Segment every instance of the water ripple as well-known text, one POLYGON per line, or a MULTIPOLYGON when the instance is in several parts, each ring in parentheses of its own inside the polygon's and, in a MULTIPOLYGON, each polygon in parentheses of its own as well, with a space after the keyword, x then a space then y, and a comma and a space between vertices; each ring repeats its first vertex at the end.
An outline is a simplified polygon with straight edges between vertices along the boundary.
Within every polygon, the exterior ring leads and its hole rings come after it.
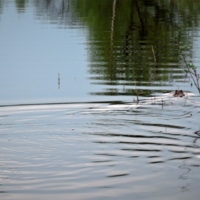
POLYGON ((184 99, 175 99, 163 96, 167 105, 162 106, 160 100, 152 102, 152 99, 145 99, 138 104, 128 102, 112 103, 114 102, 98 103, 64 104, 44 105, 33 105, 6 107, 0 107, 0 126, 1 130, 0 135, 1 154, 0 161, 0 189, 5 195, 8 191, 10 196, 22 193, 27 194, 33 193, 42 194, 69 193, 71 198, 82 199, 77 193, 84 194, 84 198, 105 197, 113 197, 113 191, 117 190, 121 195, 131 193, 133 187, 139 190, 147 190, 150 192, 155 192, 163 189, 152 184, 152 179, 159 181, 161 179, 167 183, 172 184, 171 188, 178 184, 182 188, 186 182, 180 182, 180 177, 184 180, 188 179, 196 174, 200 165, 200 155, 199 124, 198 117, 200 108, 198 103, 194 104, 195 98, 183 103, 184 99), (101 194, 104 189, 108 190, 105 194, 101 194), (173 105, 170 101, 176 101, 173 105), (183 104, 178 104, 179 100, 183 104))

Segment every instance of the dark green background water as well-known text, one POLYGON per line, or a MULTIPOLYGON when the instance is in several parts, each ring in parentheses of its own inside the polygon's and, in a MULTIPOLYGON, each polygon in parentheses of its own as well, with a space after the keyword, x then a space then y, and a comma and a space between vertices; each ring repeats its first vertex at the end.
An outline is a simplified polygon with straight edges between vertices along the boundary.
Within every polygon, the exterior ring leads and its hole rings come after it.
POLYGON ((0 48, 1 52, 0 59, 0 98, 1 104, 68 102, 83 101, 131 100, 134 95, 151 96, 159 93, 170 92, 178 88, 196 93, 196 89, 192 87, 189 78, 185 78, 184 64, 180 58, 179 48, 186 45, 190 48, 185 54, 189 62, 194 62, 198 67, 199 61, 199 38, 199 14, 200 6, 198 1, 135 1, 131 0, 119 1, 106 0, 96 1, 91 0, 55 1, 1 1, 0 17, 0 48), (57 84, 60 76, 60 85, 57 84))

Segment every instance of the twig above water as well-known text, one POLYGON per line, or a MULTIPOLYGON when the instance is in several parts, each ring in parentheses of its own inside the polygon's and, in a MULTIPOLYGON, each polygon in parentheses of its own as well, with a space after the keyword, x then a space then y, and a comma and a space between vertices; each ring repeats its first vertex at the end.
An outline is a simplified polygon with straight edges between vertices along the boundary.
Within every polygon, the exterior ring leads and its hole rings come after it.
POLYGON ((156 64, 157 63, 155 54, 154 47, 152 44, 151 46, 154 59, 154 63, 156 64))
MULTIPOLYGON (((189 73, 191 78, 199 93, 200 95, 200 85, 199 81, 200 77, 200 73, 199 75, 197 72, 196 66, 192 63, 188 63, 188 60, 187 62, 186 57, 183 52, 184 48, 183 48, 179 50, 181 57, 182 58, 185 65, 185 70, 186 74, 189 73)), ((192 87, 192 82, 191 85, 192 87)))
POLYGON ((58 89, 60 89, 60 74, 58 72, 58 89))

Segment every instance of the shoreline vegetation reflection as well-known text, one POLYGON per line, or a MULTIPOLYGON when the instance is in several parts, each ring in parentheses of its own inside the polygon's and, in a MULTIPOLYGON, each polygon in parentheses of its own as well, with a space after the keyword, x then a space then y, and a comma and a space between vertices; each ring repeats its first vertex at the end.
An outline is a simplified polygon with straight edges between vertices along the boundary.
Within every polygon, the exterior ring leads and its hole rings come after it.
MULTIPOLYGON (((106 91, 93 93, 95 95, 138 95, 147 96, 151 94, 152 90, 147 88, 159 86, 163 86, 168 88, 172 81, 185 82, 185 74, 183 68, 183 64, 180 59, 179 47, 186 44, 192 49, 193 45, 191 37, 191 31, 186 30, 192 30, 199 25, 198 18, 195 14, 195 10, 191 9, 191 3, 186 4, 181 10, 179 3, 175 1, 171 2, 165 1, 141 1, 135 0, 119 1, 115 0, 111 1, 103 1, 95 2, 90 0, 90 3, 84 1, 77 1, 76 12, 80 17, 83 16, 84 22, 89 28, 91 41, 100 41, 90 43, 90 69, 91 79, 93 84, 101 84, 111 86, 106 91), (115 87, 120 85, 124 88, 121 90, 115 87), (134 86, 138 88, 137 91, 128 86, 134 86), (144 86, 146 89, 139 88, 144 86), (188 7, 191 10, 188 12, 188 7)), ((192 52, 188 52, 188 56, 192 56, 192 52)), ((195 5, 195 9, 200 7, 195 5)))
MULTIPOLYGON (((185 0, 180 3, 179 1, 149 1, 127 0, 123 1, 115 0, 103 0, 99 1, 87 0, 35 0, 31 1, 23 0, 15 0, 16 9, 21 12, 25 12, 27 4, 32 3, 36 6, 37 18, 38 20, 49 19, 49 23, 56 23, 60 26, 76 26, 76 23, 88 29, 88 42, 89 78, 92 84, 106 86, 100 91, 89 92, 92 95, 104 95, 108 96, 117 95, 124 96, 122 95, 132 96, 136 95, 149 96, 156 92, 170 92, 178 87, 173 82, 183 83, 190 80, 186 79, 186 75, 184 71, 183 62, 180 58, 179 48, 184 45, 190 46, 186 53, 190 61, 192 60, 193 38, 195 34, 195 30, 199 25, 200 3, 190 2, 185 0)), ((6 1, 0 0, 0 12, 3 12, 3 6, 6 1)))

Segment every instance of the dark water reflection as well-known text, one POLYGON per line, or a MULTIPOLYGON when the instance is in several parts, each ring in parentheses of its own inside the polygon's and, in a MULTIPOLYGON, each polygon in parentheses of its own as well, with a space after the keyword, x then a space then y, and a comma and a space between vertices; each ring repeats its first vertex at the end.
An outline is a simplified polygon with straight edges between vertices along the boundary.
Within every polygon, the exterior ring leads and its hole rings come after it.
POLYGON ((0 199, 10 200, 27 199, 107 199, 183 199, 199 199, 200 135, 200 128, 199 121, 200 105, 199 96, 190 78, 185 76, 183 62, 180 58, 179 51, 180 46, 189 45, 189 50, 184 52, 188 60, 194 62, 199 72, 199 25, 200 3, 196 1, 175 1, 103 0, 99 1, 91 0, 34 0, 30 1, 22 0, 0 0, 0 146, 0 199), (186 95, 182 98, 174 98, 172 91, 178 88, 183 89, 186 95))
POLYGON ((132 87, 137 86, 143 96, 149 95, 157 91, 171 91, 178 86, 171 82, 174 80, 182 85, 185 81, 185 74, 183 70, 183 64, 180 59, 179 54, 179 48, 183 45, 188 45, 192 50, 193 46, 192 36, 195 36, 195 32, 199 25, 199 3, 190 3, 183 1, 185 3, 161 1, 163 2, 128 0, 124 1, 112 0, 92 1, 94 0, 58 1, 39 1, 41 11, 38 13, 46 13, 51 21, 56 19, 59 23, 71 25, 76 24, 89 28, 88 44, 89 62, 89 69, 91 84, 100 85, 105 86, 101 91, 97 90, 89 93, 92 95, 103 95, 107 96, 112 95, 135 95, 135 91, 132 87))
POLYGON ((18 37, 11 36, 10 41, 1 41, 2 58, 1 81, 3 85, 10 84, 2 93, 3 99, 0 104, 55 102, 98 100, 108 101, 113 100, 124 100, 135 95, 146 96, 151 96, 158 93, 171 92, 179 87, 185 91, 197 93, 196 87, 191 87, 192 80, 185 76, 183 61, 180 59, 179 50, 181 46, 185 45, 189 46, 189 50, 185 52, 188 60, 198 63, 199 58, 194 55, 198 53, 198 39, 200 6, 198 2, 178 1, 148 1, 128 0, 124 1, 114 0, 103 0, 99 1, 87 0, 58 0, 8 1, 0 0, 0 6, 2 21, 2 37, 13 31, 17 32, 18 37), (12 71, 16 71, 18 79, 13 83, 12 71), (60 83, 58 88, 56 79, 59 72, 60 76, 60 83), (15 8, 20 16, 18 20, 14 11, 15 8), (13 89, 18 90, 18 94, 14 95, 13 89), (12 20, 8 21, 8 16, 12 16, 12 20), (23 56, 17 54, 23 51, 23 56), (5 27, 10 27, 9 31, 5 27))

